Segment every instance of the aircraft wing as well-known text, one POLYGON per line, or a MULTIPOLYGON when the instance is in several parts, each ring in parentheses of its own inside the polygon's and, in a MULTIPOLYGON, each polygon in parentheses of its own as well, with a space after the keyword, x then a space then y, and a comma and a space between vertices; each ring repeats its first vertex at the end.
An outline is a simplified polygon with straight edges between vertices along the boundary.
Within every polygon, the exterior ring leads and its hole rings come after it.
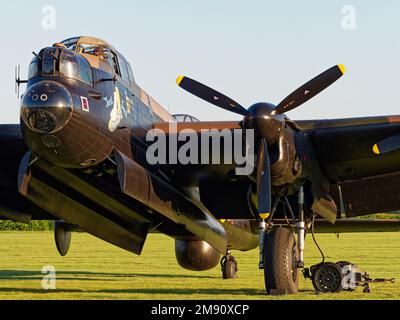
MULTIPOLYGON (((322 169, 326 174, 331 184, 332 194, 339 208, 349 217, 395 211, 400 208, 400 188, 398 187, 400 175, 400 152, 393 152, 379 156, 372 150, 375 144, 400 132, 400 116, 385 116, 381 117, 351 118, 347 119, 299 121, 291 122, 308 135, 314 147, 317 157, 322 169)), ((233 167, 228 165, 200 165, 198 166, 174 166, 174 176, 177 184, 188 185, 197 181, 208 191, 204 196, 206 204, 217 217, 227 216, 233 218, 251 218, 248 213, 248 205, 246 196, 248 191, 248 181, 240 178, 235 181, 230 180, 233 167), (218 199, 208 195, 218 193, 218 199), (224 194, 218 191, 224 189, 224 194), (236 211, 242 214, 232 214, 236 211)), ((174 134, 186 129, 192 130, 199 134, 203 129, 231 130, 240 129, 240 122, 213 122, 179 123, 172 127, 165 123, 157 124, 153 127, 169 134, 174 134)))
POLYGON ((312 142, 320 164, 335 189, 331 194, 336 195, 336 203, 341 203, 342 210, 350 217, 394 211, 400 209, 400 190, 399 186, 400 170, 400 152, 392 152, 381 155, 374 152, 374 146, 379 142, 400 132, 400 117, 396 116, 332 120, 320 121, 301 121, 297 122, 301 129, 307 132, 312 142))

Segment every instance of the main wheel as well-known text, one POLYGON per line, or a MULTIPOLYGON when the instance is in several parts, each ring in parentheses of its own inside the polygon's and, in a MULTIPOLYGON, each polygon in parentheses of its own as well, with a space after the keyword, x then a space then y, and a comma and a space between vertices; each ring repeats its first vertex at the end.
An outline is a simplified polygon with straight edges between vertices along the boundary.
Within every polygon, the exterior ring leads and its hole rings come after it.
POLYGON ((299 275, 297 265, 298 252, 295 238, 292 232, 285 228, 278 228, 273 230, 266 235, 264 246, 264 272, 266 289, 268 294, 294 294, 298 293, 299 283, 299 275))
POLYGON ((223 279, 227 280, 228 279, 236 279, 237 277, 237 273, 238 269, 236 260, 232 257, 224 257, 221 263, 223 276, 223 279))
POLYGON ((324 263, 319 266, 314 272, 312 278, 312 282, 314 287, 317 292, 324 293, 336 293, 342 291, 342 281, 343 279, 342 268, 336 264, 332 263, 324 263))

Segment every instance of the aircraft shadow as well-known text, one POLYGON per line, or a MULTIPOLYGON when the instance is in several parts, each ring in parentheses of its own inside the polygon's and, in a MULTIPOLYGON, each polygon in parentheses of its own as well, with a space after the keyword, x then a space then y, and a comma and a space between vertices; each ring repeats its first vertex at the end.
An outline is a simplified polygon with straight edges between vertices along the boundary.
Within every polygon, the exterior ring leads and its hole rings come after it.
MULTIPOLYGON (((107 281, 118 281, 117 277, 118 278, 136 278, 140 277, 149 278, 172 278, 215 279, 219 279, 219 277, 208 276, 202 275, 181 275, 163 274, 119 273, 91 272, 81 271, 57 271, 57 280, 68 280, 91 281, 105 281, 101 278, 107 278, 107 281), (114 280, 111 278, 117 278, 114 280)), ((35 280, 43 278, 43 273, 36 271, 14 270, 0 270, 0 280, 35 280)))
MULTIPOLYGON (((36 294, 67 293, 82 293, 105 294, 133 294, 156 295, 172 295, 177 296, 198 295, 217 296, 221 295, 232 296, 247 296, 251 297, 258 296, 265 296, 265 291, 249 288, 238 289, 220 288, 195 288, 189 289, 167 288, 163 289, 159 288, 141 288, 119 289, 84 290, 64 289, 60 289, 48 291, 42 289, 18 288, 0 288, 0 292, 4 293, 9 292, 32 293, 36 294)), ((96 272, 74 271, 59 271, 57 274, 57 280, 72 281, 121 281, 117 278, 134 278, 138 277, 157 278, 190 278, 213 279, 219 279, 219 277, 208 276, 159 274, 115 273, 96 272)), ((44 275, 37 271, 13 270, 0 270, 0 285, 2 281, 25 281, 29 280, 36 281, 40 281, 44 275)), ((302 293, 312 293, 312 291, 303 290, 302 293)))
POLYGON ((66 289, 46 290, 42 289, 26 288, 0 288, 0 293, 17 293, 38 294, 47 294, 68 293, 84 293, 87 291, 75 289, 66 289))
POLYGON ((112 290, 114 289, 100 290, 96 291, 97 293, 114 294, 112 293, 135 294, 162 295, 172 295, 177 296, 184 295, 182 296, 195 295, 225 295, 229 296, 242 295, 255 296, 262 295, 266 296, 264 291, 253 289, 212 289, 207 288, 179 289, 175 288, 167 289, 150 289, 120 289, 112 290))

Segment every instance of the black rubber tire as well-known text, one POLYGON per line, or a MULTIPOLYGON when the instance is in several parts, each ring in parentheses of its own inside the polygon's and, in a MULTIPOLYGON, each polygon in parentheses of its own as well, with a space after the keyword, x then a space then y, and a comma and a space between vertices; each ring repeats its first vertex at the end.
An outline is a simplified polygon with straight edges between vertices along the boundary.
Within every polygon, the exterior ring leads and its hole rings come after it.
POLYGON ((297 294, 299 290, 299 273, 296 265, 297 261, 298 253, 297 247, 294 235, 289 229, 283 228, 272 229, 266 236, 264 247, 264 273, 266 289, 268 294, 297 294))
POLYGON ((236 279, 237 277, 237 265, 236 261, 232 258, 226 258, 222 265, 223 277, 224 280, 232 279, 236 279))
POLYGON ((334 263, 324 263, 319 266, 314 272, 312 278, 312 282, 314 287, 317 292, 322 293, 337 293, 342 291, 342 284, 343 276, 341 267, 334 263))

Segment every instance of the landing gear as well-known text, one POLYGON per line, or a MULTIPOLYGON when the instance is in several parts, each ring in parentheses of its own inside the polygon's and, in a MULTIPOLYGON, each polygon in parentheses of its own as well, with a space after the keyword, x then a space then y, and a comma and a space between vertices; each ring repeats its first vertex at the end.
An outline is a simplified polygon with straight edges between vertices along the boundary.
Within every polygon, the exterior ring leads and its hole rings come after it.
POLYGON ((299 290, 299 269, 304 268, 304 258, 305 236, 307 231, 304 212, 304 192, 303 187, 300 190, 298 199, 299 209, 299 216, 297 220, 286 196, 282 202, 278 197, 273 207, 271 214, 267 220, 262 217, 262 221, 260 221, 260 269, 264 269, 265 282, 267 293, 276 295, 291 294, 296 294, 299 290), (298 243, 296 243, 295 237, 293 232, 286 228, 273 228, 273 217, 278 207, 279 203, 283 203, 290 213, 293 220, 293 224, 298 236, 298 243))
POLYGON ((54 231, 56 246, 59 253, 62 257, 66 256, 68 253, 70 248, 71 240, 71 234, 70 225, 62 221, 56 221, 55 223, 55 227, 54 231))
POLYGON ((237 277, 238 267, 237 263, 235 259, 230 253, 230 251, 228 251, 227 255, 222 258, 221 262, 221 266, 223 275, 223 279, 227 280, 228 279, 236 279, 237 277))
POLYGON ((299 276, 297 264, 298 256, 298 250, 293 232, 285 228, 277 228, 269 232, 266 236, 264 246, 264 267, 265 283, 268 294, 294 294, 298 293, 299 287, 299 276))

